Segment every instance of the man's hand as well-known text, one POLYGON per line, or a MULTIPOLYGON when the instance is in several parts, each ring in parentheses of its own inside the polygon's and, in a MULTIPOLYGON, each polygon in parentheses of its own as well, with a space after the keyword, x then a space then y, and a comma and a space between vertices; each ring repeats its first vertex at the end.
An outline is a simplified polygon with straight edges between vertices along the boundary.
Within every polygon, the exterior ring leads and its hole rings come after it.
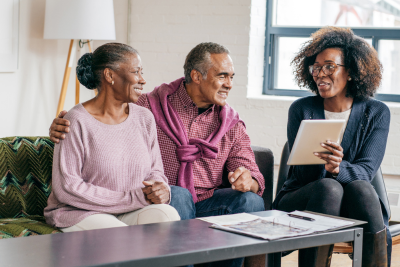
POLYGON ((314 153, 315 155, 316 156, 325 161, 326 161, 325 168, 327 171, 334 175, 338 175, 339 173, 340 168, 339 167, 341 162, 344 155, 343 152, 343 148, 338 144, 334 142, 332 142, 328 140, 327 142, 321 144, 322 147, 332 152, 332 155, 323 153, 314 153))
POLYGON ((67 120, 63 119, 63 118, 67 112, 68 111, 62 110, 64 111, 61 111, 57 118, 54 119, 49 129, 49 134, 51 141, 55 143, 59 143, 60 139, 64 139, 65 138, 65 134, 63 133, 67 133, 69 132, 69 128, 70 122, 67 120))
POLYGON ((257 193, 259 189, 259 187, 258 183, 251 175, 250 171, 243 167, 238 167, 234 172, 230 172, 228 175, 228 179, 229 181, 232 185, 232 189, 239 191, 244 192, 252 191, 253 193, 257 193))
POLYGON ((168 187, 165 183, 156 181, 144 181, 142 182, 145 186, 142 190, 146 198, 146 201, 151 204, 164 204, 168 202, 170 197, 170 192, 168 187))

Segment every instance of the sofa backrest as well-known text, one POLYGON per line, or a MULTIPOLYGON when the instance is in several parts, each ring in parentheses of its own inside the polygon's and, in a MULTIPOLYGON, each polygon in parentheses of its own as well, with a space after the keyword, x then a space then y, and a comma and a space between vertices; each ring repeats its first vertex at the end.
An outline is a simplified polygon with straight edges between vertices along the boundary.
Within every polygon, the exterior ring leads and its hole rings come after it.
MULTIPOLYGON (((54 144, 48 137, 7 137, 5 138, 0 138, 0 219, 5 218, 15 218, 33 216, 38 215, 43 217, 43 211, 47 204, 47 200, 51 192, 52 167, 54 144)), ((273 162, 273 157, 272 152, 268 149, 257 147, 252 147, 254 151, 257 163, 265 179, 266 185, 266 189, 263 196, 267 210, 272 202, 273 162)))
POLYGON ((0 218, 13 218, 33 216, 36 215, 43 216, 43 211, 47 204, 47 200, 51 192, 52 165, 54 144, 48 137, 9 137, 5 138, 0 138, 0 218))

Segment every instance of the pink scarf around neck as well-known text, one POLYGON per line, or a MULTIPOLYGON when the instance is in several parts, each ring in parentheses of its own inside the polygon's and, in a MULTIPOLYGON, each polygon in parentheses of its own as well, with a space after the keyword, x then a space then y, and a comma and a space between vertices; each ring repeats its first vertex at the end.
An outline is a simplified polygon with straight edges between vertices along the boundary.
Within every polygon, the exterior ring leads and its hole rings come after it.
POLYGON ((168 84, 163 84, 157 87, 151 92, 147 94, 149 103, 157 124, 161 129, 177 146, 177 157, 180 162, 180 167, 178 172, 177 185, 189 190, 195 203, 197 202, 197 196, 194 188, 193 175, 193 162, 200 158, 216 159, 218 152, 217 144, 228 131, 235 126, 238 121, 241 121, 237 112, 226 104, 224 107, 216 106, 219 117, 219 126, 211 133, 209 137, 204 140, 196 138, 189 139, 183 124, 176 110, 168 100, 168 96, 177 91, 185 78, 180 78, 168 84))

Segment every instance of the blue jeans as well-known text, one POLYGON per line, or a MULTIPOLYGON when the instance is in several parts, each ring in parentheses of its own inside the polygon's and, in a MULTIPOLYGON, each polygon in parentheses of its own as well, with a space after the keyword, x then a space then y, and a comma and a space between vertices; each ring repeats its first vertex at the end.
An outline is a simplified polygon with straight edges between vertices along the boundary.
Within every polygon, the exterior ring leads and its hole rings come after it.
MULTIPOLYGON (((264 202, 262 198, 255 193, 249 192, 244 193, 227 188, 215 190, 212 197, 196 203, 193 202, 192 196, 188 190, 184 188, 176 186, 171 186, 171 200, 170 205, 174 207, 178 212, 182 220, 193 219, 197 217, 203 217, 238 213, 264 211, 264 202)), ((236 258, 238 259, 233 259, 210 263, 207 263, 206 267, 211 267, 215 266, 222 267, 238 267, 242 266, 244 258, 236 258)))

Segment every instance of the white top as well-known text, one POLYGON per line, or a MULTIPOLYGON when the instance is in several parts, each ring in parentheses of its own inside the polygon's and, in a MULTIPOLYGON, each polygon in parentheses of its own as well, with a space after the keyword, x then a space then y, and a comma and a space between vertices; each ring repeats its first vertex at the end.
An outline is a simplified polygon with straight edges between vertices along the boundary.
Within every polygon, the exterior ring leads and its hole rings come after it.
MULTIPOLYGON (((348 110, 343 112, 332 112, 325 110, 324 109, 325 117, 328 120, 344 120, 346 121, 345 125, 347 126, 348 120, 351 113, 351 109, 348 110)), ((340 142, 341 144, 346 127, 344 127, 340 135, 340 142)))

